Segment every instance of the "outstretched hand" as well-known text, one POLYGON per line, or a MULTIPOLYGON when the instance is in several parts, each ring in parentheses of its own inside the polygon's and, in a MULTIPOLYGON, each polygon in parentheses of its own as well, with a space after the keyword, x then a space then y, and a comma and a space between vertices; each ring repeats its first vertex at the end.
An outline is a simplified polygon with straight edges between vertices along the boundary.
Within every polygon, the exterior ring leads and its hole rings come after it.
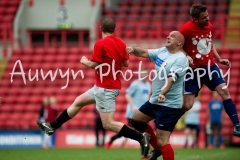
POLYGON ((227 59, 219 59, 218 62, 223 65, 227 65, 230 69, 231 67, 231 62, 227 59))
POLYGON ((87 61, 89 60, 84 56, 83 56, 80 61, 81 64, 83 64, 87 61))
POLYGON ((133 47, 126 47, 126 52, 130 55, 134 53, 134 51, 133 47))

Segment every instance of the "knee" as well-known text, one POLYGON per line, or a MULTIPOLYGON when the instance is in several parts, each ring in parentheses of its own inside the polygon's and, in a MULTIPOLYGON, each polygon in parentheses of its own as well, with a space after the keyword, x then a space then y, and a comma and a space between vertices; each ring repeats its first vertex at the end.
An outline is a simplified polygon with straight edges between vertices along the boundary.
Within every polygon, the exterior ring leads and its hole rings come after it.
POLYGON ((140 132, 144 132, 148 127, 148 124, 143 122, 142 122, 132 119, 130 123, 132 127, 133 127, 140 132))
POLYGON ((182 109, 183 112, 186 112, 192 108, 192 104, 188 102, 184 102, 182 109))
POLYGON ((106 131, 107 130, 111 131, 112 129, 112 123, 108 121, 108 122, 103 123, 103 127, 106 131))
POLYGON ((230 95, 228 89, 222 89, 220 90, 222 91, 218 92, 220 96, 221 96, 223 100, 226 100, 230 98, 230 95))

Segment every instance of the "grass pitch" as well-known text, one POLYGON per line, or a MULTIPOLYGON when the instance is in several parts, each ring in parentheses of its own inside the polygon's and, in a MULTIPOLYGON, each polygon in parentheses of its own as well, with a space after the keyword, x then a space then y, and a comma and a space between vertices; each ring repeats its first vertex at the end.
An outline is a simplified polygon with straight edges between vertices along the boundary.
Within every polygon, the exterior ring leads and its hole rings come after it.
MULTIPOLYGON (((80 148, 69 149, 61 148, 54 149, 50 149, 46 150, 42 149, 0 149, 0 160, 140 160, 140 149, 113 149, 107 150, 103 148, 86 149, 80 148)), ((174 149, 175 153, 175 159, 178 160, 240 160, 240 147, 236 148, 227 148, 223 150, 219 149, 214 149, 210 150, 206 149, 174 149)), ((157 159, 162 160, 162 157, 157 159)))

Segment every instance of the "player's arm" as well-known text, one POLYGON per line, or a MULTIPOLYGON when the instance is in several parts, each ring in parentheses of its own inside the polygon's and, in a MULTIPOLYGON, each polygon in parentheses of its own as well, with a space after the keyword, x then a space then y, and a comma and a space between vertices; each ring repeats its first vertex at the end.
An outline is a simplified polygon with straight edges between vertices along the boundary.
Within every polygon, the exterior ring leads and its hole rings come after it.
POLYGON ((99 64, 100 63, 89 60, 84 56, 83 56, 80 61, 80 63, 86 66, 86 67, 94 69, 95 67, 99 65, 99 64))
POLYGON ((163 103, 161 102, 165 102, 166 99, 165 96, 171 88, 174 83, 174 79, 171 77, 170 76, 167 80, 167 85, 163 87, 163 88, 160 93, 158 98, 158 102, 163 103))
POLYGON ((213 45, 213 55, 214 57, 217 61, 218 62, 221 64, 226 65, 229 67, 231 67, 231 62, 227 59, 222 59, 216 50, 216 49, 213 45))
POLYGON ((129 65, 129 60, 125 61, 124 61, 122 65, 124 67, 128 67, 129 65))
POLYGON ((130 105, 133 111, 137 110, 138 109, 133 102, 130 94, 126 93, 125 96, 126 100, 130 105))
POLYGON ((149 58, 148 50, 147 49, 139 48, 141 47, 136 47, 130 46, 132 47, 127 47, 126 50, 128 54, 134 54, 136 56, 145 58, 149 58))

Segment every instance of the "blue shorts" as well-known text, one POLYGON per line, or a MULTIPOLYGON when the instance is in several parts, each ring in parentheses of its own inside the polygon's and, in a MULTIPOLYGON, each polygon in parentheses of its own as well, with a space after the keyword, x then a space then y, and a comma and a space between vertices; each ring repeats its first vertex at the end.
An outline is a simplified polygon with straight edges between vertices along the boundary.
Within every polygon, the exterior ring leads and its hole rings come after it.
POLYGON ((184 87, 184 94, 195 94, 196 98, 198 95, 198 93, 204 84, 211 90, 213 91, 219 85, 225 83, 225 82, 224 78, 223 78, 219 68, 215 63, 212 67, 211 65, 209 70, 208 67, 200 68, 193 68, 192 71, 189 69, 187 71, 185 76, 184 87), (205 71, 205 75, 204 73, 205 71), (202 75, 204 76, 201 76, 202 75))
POLYGON ((140 107, 139 110, 140 111, 146 115, 156 120, 154 120, 154 121, 157 128, 161 130, 168 131, 172 132, 175 126, 179 119, 184 113, 185 112, 182 112, 181 108, 177 109, 178 108, 172 108, 159 105, 153 104, 152 104, 148 101, 140 107))

